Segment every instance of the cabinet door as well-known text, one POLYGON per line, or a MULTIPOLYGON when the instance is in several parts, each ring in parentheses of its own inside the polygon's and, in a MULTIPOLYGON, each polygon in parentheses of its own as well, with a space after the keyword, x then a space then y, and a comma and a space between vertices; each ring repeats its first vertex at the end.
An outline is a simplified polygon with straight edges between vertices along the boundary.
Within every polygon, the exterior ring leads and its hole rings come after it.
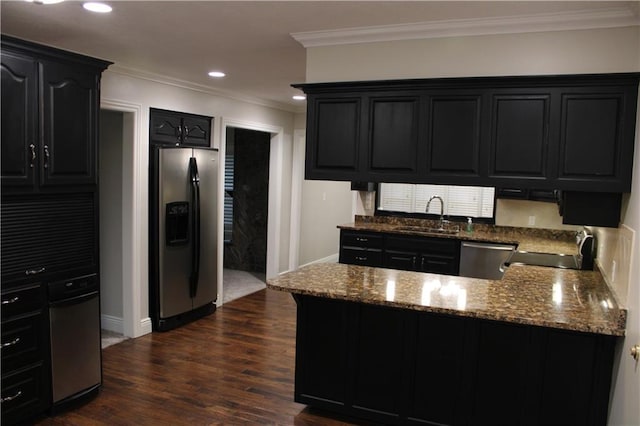
POLYGON ((405 325, 406 313, 399 309, 392 309, 373 305, 359 304, 353 304, 355 315, 355 335, 353 341, 354 362, 352 375, 353 379, 353 399, 352 406, 356 411, 360 411, 366 416, 374 416, 378 419, 383 420, 397 421, 402 413, 405 402, 404 382, 406 374, 406 359, 408 355, 405 325))
POLYGON ((93 185, 97 184, 96 173, 96 160, 98 95, 99 76, 92 70, 86 70, 76 65, 70 66, 55 62, 41 62, 40 74, 41 79, 42 103, 43 141, 40 147, 40 186, 71 185, 93 185))
MULTIPOLYGON (((182 131, 182 121, 180 115, 170 111, 151 109, 150 112, 150 133, 149 137, 151 143, 162 144, 179 145, 181 141, 182 131)), ((194 136, 196 133, 194 130, 194 136)))
POLYGON ((489 177, 502 179, 511 180, 545 181, 548 174, 548 163, 547 159, 549 143, 550 105, 550 94, 521 94, 493 94, 492 99, 489 177))
POLYGON ((306 161, 305 175, 307 179, 320 179, 357 180, 357 173, 359 169, 360 128, 361 124, 361 97, 341 97, 339 98, 320 98, 310 99, 308 115, 308 123, 306 161))
POLYGON ((188 115, 183 117, 182 124, 182 142, 184 145, 193 146, 210 147, 211 118, 207 117, 204 117, 188 115))
POLYGON ((2 116, 1 137, 1 178, 3 187, 11 186, 34 187, 37 167, 37 96, 36 63, 31 59, 15 55, 8 52, 2 52, 0 71, 1 75, 1 112, 2 116))
POLYGON ((418 153, 419 146, 418 141, 419 97, 374 97, 370 99, 369 157, 368 171, 372 173, 379 173, 384 172, 387 179, 395 175, 411 175, 417 173, 418 153))
POLYGON ((345 406, 348 371, 347 366, 348 349, 347 330, 347 304, 343 301, 305 296, 294 295, 298 306, 297 310, 295 400, 302 403, 315 405, 327 408, 341 408, 345 406))
POLYGON ((633 114, 637 92, 624 87, 600 88, 583 88, 580 92, 565 90, 561 96, 561 112, 558 178, 563 189, 617 192, 628 192, 630 188, 631 165, 633 154, 633 143, 629 143, 635 130, 635 118, 633 114))
POLYGON ((426 254, 420 255, 420 265, 419 270, 423 272, 452 275, 458 275, 459 271, 459 261, 456 257, 444 255, 442 256, 426 254))
POLYGON ((428 137, 428 145, 430 149, 426 159, 430 176, 462 177, 463 178, 480 176, 480 150, 481 130, 480 126, 482 97, 478 94, 470 94, 468 95, 435 95, 430 98, 429 104, 428 137))
POLYGON ((419 254, 415 252, 392 250, 385 250, 383 258, 383 267, 387 268, 405 270, 414 271, 418 271, 418 258, 419 254))

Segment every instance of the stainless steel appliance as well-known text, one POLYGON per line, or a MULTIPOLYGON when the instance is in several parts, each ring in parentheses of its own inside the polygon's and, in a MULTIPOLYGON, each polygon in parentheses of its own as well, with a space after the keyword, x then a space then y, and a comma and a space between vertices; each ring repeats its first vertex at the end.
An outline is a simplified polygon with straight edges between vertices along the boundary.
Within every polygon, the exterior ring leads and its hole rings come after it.
POLYGON ((463 241, 461 244, 460 259, 459 275, 465 277, 488 279, 501 279, 505 270, 505 264, 514 252, 516 246, 508 244, 484 243, 463 241))
POLYGON ((217 228, 216 215, 218 159, 218 150, 211 149, 164 147, 154 146, 151 151, 150 170, 150 312, 154 330, 165 331, 214 312, 217 295, 217 228))
POLYGON ((48 285, 51 357, 52 391, 53 411, 82 398, 92 396, 98 391, 102 381, 99 286, 96 275, 92 274, 68 280, 53 282, 48 285))
POLYGON ((593 270, 596 246, 596 241, 594 236, 586 227, 576 233, 576 238, 577 254, 563 254, 517 251, 511 258, 508 263, 509 265, 514 264, 522 264, 536 266, 542 266, 569 269, 593 270))

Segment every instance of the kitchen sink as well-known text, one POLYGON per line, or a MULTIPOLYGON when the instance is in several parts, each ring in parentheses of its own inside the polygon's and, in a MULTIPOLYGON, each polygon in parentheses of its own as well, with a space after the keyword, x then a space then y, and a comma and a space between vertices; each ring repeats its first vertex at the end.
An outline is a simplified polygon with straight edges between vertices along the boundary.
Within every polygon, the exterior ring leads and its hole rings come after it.
POLYGON ((413 226, 399 226, 394 229, 405 231, 409 231, 418 233, 433 234, 449 234, 453 235, 458 234, 460 230, 459 226, 455 226, 438 228, 425 227, 413 226))

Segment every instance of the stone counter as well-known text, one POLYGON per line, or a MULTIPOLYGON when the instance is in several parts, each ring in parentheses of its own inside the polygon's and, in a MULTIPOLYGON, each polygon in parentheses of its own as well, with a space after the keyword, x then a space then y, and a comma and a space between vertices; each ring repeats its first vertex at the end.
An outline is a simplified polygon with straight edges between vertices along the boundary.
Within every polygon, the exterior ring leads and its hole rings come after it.
POLYGON ((623 337, 626 324, 626 310, 619 308, 614 297, 598 271, 581 271, 521 265, 513 265, 508 268, 502 280, 488 280, 332 263, 310 265, 267 281, 267 288, 300 294, 415 310, 539 326, 623 337))

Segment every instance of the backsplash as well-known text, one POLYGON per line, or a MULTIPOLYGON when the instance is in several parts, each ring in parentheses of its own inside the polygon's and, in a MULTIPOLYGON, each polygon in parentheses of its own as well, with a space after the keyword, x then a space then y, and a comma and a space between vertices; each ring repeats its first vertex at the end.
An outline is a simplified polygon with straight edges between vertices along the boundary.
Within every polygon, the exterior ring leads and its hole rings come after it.
POLYGON ((635 231, 624 224, 617 228, 594 227, 590 228, 596 237, 597 245, 596 262, 605 280, 616 296, 618 304, 622 307, 627 307, 627 298, 629 286, 632 254, 634 249, 633 244, 635 237, 635 231))

